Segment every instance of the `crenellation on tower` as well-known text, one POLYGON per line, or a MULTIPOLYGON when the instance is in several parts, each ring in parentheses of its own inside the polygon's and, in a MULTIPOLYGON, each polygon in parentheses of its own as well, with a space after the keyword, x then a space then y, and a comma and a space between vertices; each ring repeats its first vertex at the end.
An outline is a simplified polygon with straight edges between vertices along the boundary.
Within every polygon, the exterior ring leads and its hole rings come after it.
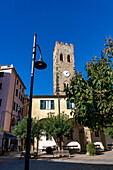
POLYGON ((66 46, 68 46, 68 43, 65 43, 66 46))
POLYGON ((56 45, 59 44, 59 41, 56 41, 55 45, 56 43, 56 45))
POLYGON ((62 42, 59 44, 64 45, 64 43, 62 42))
POLYGON ((71 46, 73 47, 73 44, 66 43, 57 41, 55 43, 55 48, 56 46, 56 45, 60 45, 71 46))

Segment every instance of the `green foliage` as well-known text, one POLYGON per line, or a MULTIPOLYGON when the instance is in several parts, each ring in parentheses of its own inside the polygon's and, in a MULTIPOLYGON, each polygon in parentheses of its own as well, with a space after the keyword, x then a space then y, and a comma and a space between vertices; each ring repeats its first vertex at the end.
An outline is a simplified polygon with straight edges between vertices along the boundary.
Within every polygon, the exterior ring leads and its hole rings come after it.
POLYGON ((104 129, 104 132, 107 137, 108 135, 108 137, 113 139, 113 127, 108 127, 104 129))
MULTIPOLYGON (((13 134, 19 138, 21 138, 26 139, 27 137, 27 117, 25 117, 20 121, 18 121, 18 123, 12 131, 12 135, 13 134)), ((35 136, 38 140, 39 140, 42 134, 42 125, 40 121, 35 118, 32 120, 31 129, 31 139, 33 140, 35 136)))
POLYGON ((76 109, 72 111, 72 115, 74 112, 76 122, 77 122, 84 126, 88 126, 91 129, 96 129, 103 128, 107 123, 111 124, 113 120, 113 69, 113 64, 112 60, 113 56, 113 43, 112 39, 108 39, 110 40, 106 40, 105 48, 102 52, 101 58, 94 57, 89 63, 86 63, 85 68, 86 73, 87 71, 87 76, 85 79, 80 72, 76 72, 72 79, 71 78, 70 87, 66 89, 65 88, 66 95, 68 99, 72 102, 74 101, 76 108, 76 109))
POLYGON ((55 139, 58 145, 60 145, 60 141, 64 138, 62 137, 69 135, 73 127, 73 126, 67 115, 63 113, 60 114, 60 118, 58 114, 56 117, 54 113, 49 113, 44 125, 44 129, 45 129, 47 135, 49 136, 53 136, 55 139))
POLYGON ((38 118, 38 121, 35 117, 32 122, 31 131, 31 138, 32 138, 36 137, 38 141, 40 139, 43 134, 43 126, 40 120, 38 118))
POLYGON ((18 121, 17 125, 15 127, 12 131, 12 134, 18 137, 19 138, 21 138, 26 139, 27 137, 27 117, 25 117, 20 121, 18 121))
POLYGON ((2 135, 3 135, 4 131, 3 132, 3 127, 0 127, 0 140, 2 135))
POLYGON ((88 143, 87 146, 87 151, 90 155, 94 155, 96 152, 95 145, 92 143, 88 143))

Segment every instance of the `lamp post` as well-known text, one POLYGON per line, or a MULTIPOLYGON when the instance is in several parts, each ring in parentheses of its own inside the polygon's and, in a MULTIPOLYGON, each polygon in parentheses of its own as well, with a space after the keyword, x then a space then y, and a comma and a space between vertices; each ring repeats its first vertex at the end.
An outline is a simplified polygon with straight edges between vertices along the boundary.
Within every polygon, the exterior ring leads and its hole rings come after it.
POLYGON ((30 94, 30 99, 29 112, 27 122, 27 133, 26 148, 25 163, 25 170, 29 170, 29 165, 30 151, 31 135, 31 124, 32 120, 31 116, 32 106, 32 99, 33 87, 34 71, 34 67, 41 70, 46 68, 47 66, 47 65, 44 61, 43 63, 41 52, 41 50, 38 44, 36 44, 36 40, 37 36, 38 35, 34 34, 34 40, 33 51, 32 64, 31 75, 31 79, 30 94), (36 47, 38 47, 40 54, 40 58, 39 60, 35 62, 36 56, 36 47))

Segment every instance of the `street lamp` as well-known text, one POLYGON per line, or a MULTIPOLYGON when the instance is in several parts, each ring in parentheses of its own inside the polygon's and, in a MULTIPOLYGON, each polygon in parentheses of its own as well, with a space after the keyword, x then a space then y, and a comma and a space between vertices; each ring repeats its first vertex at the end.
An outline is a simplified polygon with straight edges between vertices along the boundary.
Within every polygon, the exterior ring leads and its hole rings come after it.
POLYGON ((31 76, 31 80, 30 95, 30 99, 29 112, 27 122, 27 134, 26 147, 25 162, 25 170, 29 170, 29 165, 30 151, 31 135, 31 124, 32 120, 31 116, 32 106, 32 99, 33 87, 34 71, 34 67, 41 70, 46 68, 47 66, 47 65, 44 61, 43 63, 42 57, 41 50, 38 44, 36 44, 36 40, 37 36, 38 35, 34 34, 34 41, 33 50, 32 65, 31 76), (40 58, 39 60, 35 62, 36 56, 36 47, 38 47, 40 54, 40 58))

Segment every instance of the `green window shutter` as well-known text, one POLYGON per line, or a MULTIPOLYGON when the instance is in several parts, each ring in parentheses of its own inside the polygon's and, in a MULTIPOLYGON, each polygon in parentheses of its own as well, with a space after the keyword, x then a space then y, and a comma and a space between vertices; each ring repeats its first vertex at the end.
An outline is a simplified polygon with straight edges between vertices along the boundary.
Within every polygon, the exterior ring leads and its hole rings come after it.
POLYGON ((51 100, 51 109, 54 109, 54 100, 51 100))
POLYGON ((67 103, 67 109, 70 109, 70 102, 68 98, 67 103))
POLYGON ((40 109, 43 109, 43 100, 40 100, 40 109))

